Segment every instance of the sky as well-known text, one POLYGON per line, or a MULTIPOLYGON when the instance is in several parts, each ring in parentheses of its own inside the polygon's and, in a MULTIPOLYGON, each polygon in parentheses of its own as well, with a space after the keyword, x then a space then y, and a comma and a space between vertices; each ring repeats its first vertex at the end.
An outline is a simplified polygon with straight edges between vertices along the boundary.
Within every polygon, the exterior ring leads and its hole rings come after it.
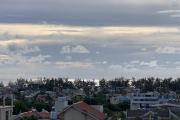
POLYGON ((0 80, 3 81, 15 80, 20 77, 31 78, 44 77, 62 77, 96 79, 107 78, 109 79, 122 76, 130 78, 135 77, 139 78, 142 77, 179 77, 180 73, 180 4, 180 0, 96 0, 12 0, 0 0, 0 80))

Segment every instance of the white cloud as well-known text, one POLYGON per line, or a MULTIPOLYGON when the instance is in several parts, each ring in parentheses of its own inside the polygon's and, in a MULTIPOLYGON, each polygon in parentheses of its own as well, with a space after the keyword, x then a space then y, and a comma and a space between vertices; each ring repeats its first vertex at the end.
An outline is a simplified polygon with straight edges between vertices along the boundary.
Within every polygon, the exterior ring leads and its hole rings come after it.
MULTIPOLYGON (((32 59, 32 61, 35 60, 36 57, 33 57, 29 59, 28 58, 27 56, 24 56, 29 53, 37 53, 37 52, 39 53, 41 51, 39 47, 37 46, 28 46, 24 45, 26 46, 19 44, 21 45, 15 44, 8 44, 7 46, 1 45, 0 46, 0 64, 3 65, 9 65, 22 64, 30 62, 32 59)), ((39 55, 38 57, 40 57, 39 55)))
POLYGON ((75 53, 90 53, 88 49, 85 47, 81 45, 77 45, 79 46, 72 47, 72 52, 75 53))
POLYGON ((90 53, 90 51, 85 47, 81 45, 79 45, 72 47, 68 45, 67 46, 63 46, 60 52, 65 54, 74 53, 90 53))
POLYGON ((170 17, 175 18, 180 18, 180 14, 172 14, 174 15, 170 15, 170 17))
POLYGON ((140 63, 140 61, 138 60, 134 60, 129 63, 136 64, 140 63))
MULTIPOLYGON (((32 41, 34 40, 29 41, 25 39, 21 39, 24 38, 26 36, 32 37, 45 36, 62 35, 72 37, 84 37, 88 36, 95 37, 105 37, 117 35, 118 36, 137 35, 141 34, 142 35, 146 34, 147 35, 157 33, 157 32, 166 33, 172 32, 175 33, 180 32, 178 31, 180 30, 175 27, 152 27, 144 26, 146 27, 136 26, 132 26, 134 27, 128 26, 123 26, 125 27, 120 26, 116 26, 94 27, 89 27, 75 26, 55 25, 38 25, 18 24, 0 24, 0 35, 3 36, 7 36, 7 35, 3 33, 8 33, 9 38, 13 38, 17 40, 11 40, 9 39, 5 41, 3 38, 3 42, 1 39, 0 41, 0 45, 3 44, 9 44, 13 43, 24 44, 29 44, 38 41, 32 41), (19 39, 18 40, 16 36, 17 36, 21 36, 23 38, 19 39)), ((159 11, 158 13, 174 12, 169 10, 170 11, 159 11)), ((51 42, 50 40, 49 43, 51 42)))
POLYGON ((131 72, 139 70, 132 65, 125 64, 127 65, 114 64, 115 65, 110 65, 109 67, 110 69, 119 71, 124 72, 128 72, 126 71, 131 72))
POLYGON ((146 50, 147 52, 147 48, 142 48, 141 51, 145 52, 146 50))
POLYGON ((3 60, 7 60, 11 58, 8 56, 8 55, 0 54, 0 61, 3 60))
POLYGON ((165 46, 163 47, 158 47, 155 51, 156 53, 161 54, 179 54, 180 52, 180 48, 174 47, 165 46))
POLYGON ((178 9, 179 10, 176 9, 174 10, 165 10, 159 11, 156 13, 161 14, 167 14, 169 17, 174 18, 179 18, 180 16, 180 10, 178 9))
POLYGON ((63 46, 60 52, 61 53, 67 53, 67 54, 71 53, 71 46, 67 45, 69 46, 63 46))
POLYGON ((109 63, 106 61, 102 61, 100 62, 96 62, 96 64, 100 64, 105 65, 109 63))
POLYGON ((107 64, 108 62, 107 61, 103 61, 102 64, 107 64))
POLYGON ((56 66, 57 64, 59 68, 75 68, 82 69, 91 68, 95 66, 91 63, 85 62, 71 61, 67 62, 65 61, 58 61, 60 62, 56 62, 56 66))
POLYGON ((109 65, 110 69, 123 69, 123 66, 121 65, 110 65, 110 67, 109 65))
POLYGON ((40 53, 40 55, 33 57, 29 58, 31 59, 26 60, 31 63, 41 63, 45 61, 46 59, 52 57, 49 55, 41 55, 40 53))
POLYGON ((0 53, 9 54, 25 54, 39 52, 41 51, 39 47, 37 46, 29 46, 29 45, 24 43, 24 40, 19 40, 13 39, 15 40, 0 40, 0 53))
POLYGON ((10 65, 14 65, 12 66, 17 65, 22 65, 34 63, 42 63, 47 64, 47 63, 46 59, 52 57, 49 55, 41 55, 40 53, 40 55, 29 57, 31 58, 21 55, 23 54, 12 54, 8 55, 0 55, 0 65, 5 65, 3 66, 10 65))
POLYGON ((95 52, 96 54, 100 54, 100 52, 98 51, 95 52))
POLYGON ((143 61, 139 64, 142 66, 154 67, 158 67, 157 61, 155 59, 154 61, 146 62, 143 61))
POLYGON ((171 14, 174 13, 172 14, 176 13, 180 13, 180 10, 164 10, 156 12, 159 14, 171 14))
POLYGON ((37 46, 30 47, 26 46, 25 45, 22 49, 22 53, 25 54, 29 53, 40 52, 41 51, 39 47, 37 46))

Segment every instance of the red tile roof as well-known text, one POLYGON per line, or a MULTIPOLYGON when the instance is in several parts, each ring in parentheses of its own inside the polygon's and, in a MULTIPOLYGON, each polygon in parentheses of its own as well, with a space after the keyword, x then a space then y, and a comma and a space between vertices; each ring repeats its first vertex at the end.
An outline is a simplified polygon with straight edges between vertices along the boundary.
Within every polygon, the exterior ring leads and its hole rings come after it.
POLYGON ((40 117, 41 118, 46 119, 50 119, 50 113, 48 112, 40 112, 38 113, 40 117))
POLYGON ((91 106, 82 101, 75 103, 71 106, 69 107, 73 107, 78 108, 76 109, 83 111, 81 112, 86 112, 86 113, 91 115, 99 120, 104 120, 105 118, 105 114, 97 110, 91 106))
POLYGON ((50 113, 48 112, 37 112, 30 111, 22 113, 19 115, 23 117, 28 117, 35 116, 39 118, 48 119, 50 118, 50 113))
POLYGON ((27 111, 29 112, 24 112, 20 114, 20 116, 25 117, 30 117, 34 115, 32 111, 27 111))

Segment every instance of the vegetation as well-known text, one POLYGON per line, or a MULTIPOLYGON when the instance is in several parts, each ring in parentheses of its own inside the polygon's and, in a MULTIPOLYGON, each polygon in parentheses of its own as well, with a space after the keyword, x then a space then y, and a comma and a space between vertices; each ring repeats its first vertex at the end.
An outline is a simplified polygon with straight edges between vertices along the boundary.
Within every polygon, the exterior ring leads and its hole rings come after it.
POLYGON ((25 117, 20 120, 37 120, 39 119, 34 116, 30 116, 32 117, 25 117))
MULTIPOLYGON (((44 109, 48 111, 51 111, 51 109, 54 103, 53 99, 49 96, 47 96, 46 101, 39 101, 36 99, 37 95, 30 101, 27 101, 21 91, 32 90, 37 91, 41 91, 40 93, 41 95, 45 93, 47 91, 54 91, 58 96, 58 93, 63 93, 61 92, 65 89, 80 90, 78 89, 83 90, 83 91, 85 95, 74 96, 71 101, 68 102, 71 104, 82 100, 89 104, 99 105, 103 105, 104 107, 104 112, 108 114, 110 116, 112 116, 112 119, 124 118, 124 113, 122 112, 130 108, 130 103, 128 102, 123 102, 116 105, 112 105, 106 95, 111 92, 114 91, 124 88, 133 87, 139 89, 143 92, 157 91, 161 93, 165 93, 171 91, 173 91, 179 94, 180 94, 180 78, 175 79, 171 78, 163 78, 165 79, 151 77, 149 78, 145 78, 137 79, 137 81, 134 77, 132 80, 121 77, 120 78, 116 78, 111 80, 101 79, 99 82, 99 87, 96 86, 97 83, 96 83, 92 80, 87 81, 79 79, 75 80, 74 82, 70 81, 68 81, 68 78, 41 78, 40 80, 36 81, 29 80, 22 78, 16 79, 18 80, 14 83, 12 82, 7 85, 12 88, 16 85, 18 87, 16 91, 12 91, 15 96, 16 100, 14 104, 14 114, 16 114, 30 110, 33 108, 37 108, 37 111, 42 111, 42 109, 44 109)), ((35 116, 28 118, 24 118, 21 120, 36 120, 35 116)), ((2 82, 0 84, 0 88, 1 88, 5 87, 4 86, 2 82)), ((123 94, 123 90, 120 90, 121 94, 123 94)))
MULTIPOLYGON (((153 91, 165 92, 170 91, 170 90, 175 92, 180 93, 180 78, 175 79, 171 78, 163 78, 165 79, 151 77, 147 78, 143 78, 139 79, 132 78, 131 83, 130 85, 130 79, 125 79, 127 78, 119 77, 121 78, 117 78, 110 80, 102 79, 99 81, 99 85, 103 93, 107 93, 109 88, 113 88, 116 89, 116 87, 128 87, 132 86, 134 87, 142 90, 142 92, 153 91)), ((68 81, 68 78, 46 78, 42 78, 38 81, 39 83, 40 84, 35 84, 31 79, 29 80, 23 78, 19 78, 15 83, 19 88, 19 92, 20 91, 26 88, 32 89, 38 89, 46 91, 53 91, 57 88, 60 92, 63 89, 83 89, 87 96, 88 95, 93 94, 96 84, 93 80, 86 81, 79 79, 75 80, 74 82, 70 81, 68 81)), ((4 87, 3 83, 0 83, 0 87, 4 87)), ((9 83, 9 86, 12 86, 13 84, 14 83, 9 83)))

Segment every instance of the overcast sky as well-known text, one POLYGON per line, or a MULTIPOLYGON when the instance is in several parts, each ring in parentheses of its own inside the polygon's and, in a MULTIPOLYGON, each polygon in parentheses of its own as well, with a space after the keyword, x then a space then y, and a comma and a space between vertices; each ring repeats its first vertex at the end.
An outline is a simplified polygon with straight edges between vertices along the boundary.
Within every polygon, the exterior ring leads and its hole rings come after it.
POLYGON ((180 0, 12 0, 0 0, 0 80, 6 81, 13 80, 19 77, 33 78, 46 76, 47 77, 64 77, 66 76, 72 78, 95 78, 99 79, 104 77, 111 78, 123 76, 126 77, 147 77, 151 76, 160 77, 179 77, 180 73, 180 31, 179 27, 180 23, 180 0))

